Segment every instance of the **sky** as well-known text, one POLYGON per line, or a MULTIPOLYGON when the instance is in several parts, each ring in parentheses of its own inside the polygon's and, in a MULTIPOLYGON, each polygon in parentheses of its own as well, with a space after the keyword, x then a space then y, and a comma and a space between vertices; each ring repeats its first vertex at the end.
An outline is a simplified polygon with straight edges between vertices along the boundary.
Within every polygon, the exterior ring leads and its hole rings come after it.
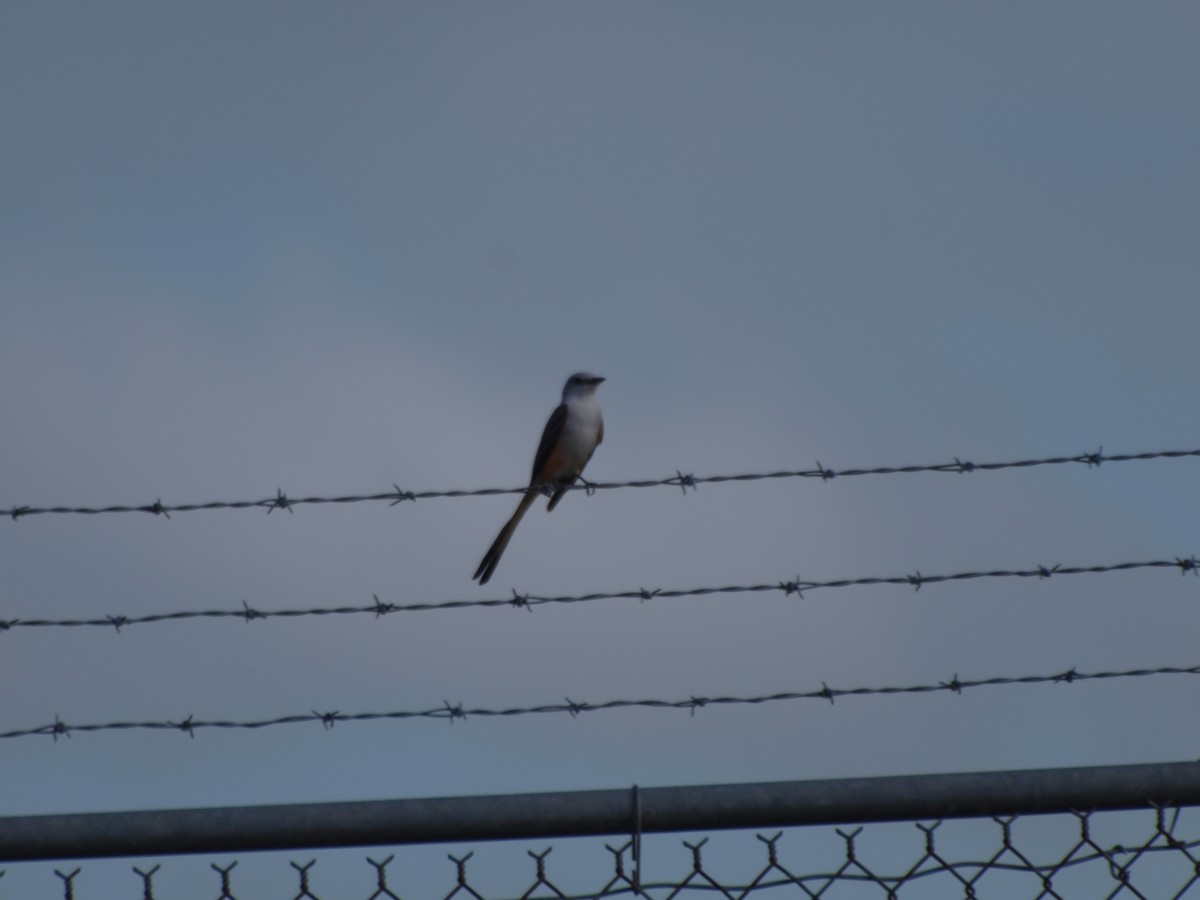
MULTIPOLYGON (((586 474, 594 481, 938 463, 1197 448, 1195 335, 1200 324, 1200 122, 1194 110, 1200 11, 1189 3, 374 3, 14 3, 0 9, 0 418, 0 508, 191 502, 522 486, 544 422, 572 371, 601 373, 606 435, 586 474)), ((69 619, 207 609, 284 609, 612 592, 1173 559, 1198 553, 1196 459, 975 472, 764 481, 571 493, 549 518, 534 507, 486 588, 469 578, 517 499, 513 495, 172 514, 38 515, 7 522, 0 544, 0 619, 69 619)), ((1117 574, 777 592, 259 621, 193 620, 116 628, 14 628, 0 635, 1 730, 116 721, 251 720, 311 712, 519 706, 941 683, 945 680, 1197 665, 1198 580, 1155 568, 1117 574)), ((701 709, 283 726, 255 731, 119 731, 1 740, 7 815, 870 776, 1195 759, 1200 738, 1190 677, 1166 677, 701 709)))

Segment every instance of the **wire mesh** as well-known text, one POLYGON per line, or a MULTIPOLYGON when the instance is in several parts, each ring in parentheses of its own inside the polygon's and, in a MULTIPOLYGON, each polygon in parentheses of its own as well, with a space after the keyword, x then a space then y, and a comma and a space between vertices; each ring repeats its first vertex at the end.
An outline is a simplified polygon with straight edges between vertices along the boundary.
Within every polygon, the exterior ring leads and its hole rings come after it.
POLYGON ((818 826, 768 832, 730 831, 708 836, 644 836, 635 859, 635 840, 561 839, 532 847, 522 842, 497 842, 466 850, 429 846, 368 853, 330 852, 317 857, 271 854, 216 862, 177 858, 152 862, 46 866, 40 863, 12 866, 0 876, 0 897, 135 900, 189 900, 194 897, 240 900, 290 896, 300 900, 375 900, 413 896, 484 900, 507 898, 755 898, 792 897, 855 900, 870 898, 995 898, 1175 898, 1200 896, 1200 817, 1195 808, 1150 807, 1139 811, 1068 813, 842 827, 818 826))

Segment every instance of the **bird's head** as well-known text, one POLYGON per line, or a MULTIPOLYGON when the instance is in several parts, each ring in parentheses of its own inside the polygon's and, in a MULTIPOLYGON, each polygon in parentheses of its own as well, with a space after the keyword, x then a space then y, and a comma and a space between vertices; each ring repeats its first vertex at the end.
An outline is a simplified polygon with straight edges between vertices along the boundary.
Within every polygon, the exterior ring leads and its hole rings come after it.
POLYGON ((593 394, 600 383, 604 382, 606 378, 587 372, 580 372, 572 375, 568 378, 563 390, 564 401, 570 396, 587 396, 593 394))

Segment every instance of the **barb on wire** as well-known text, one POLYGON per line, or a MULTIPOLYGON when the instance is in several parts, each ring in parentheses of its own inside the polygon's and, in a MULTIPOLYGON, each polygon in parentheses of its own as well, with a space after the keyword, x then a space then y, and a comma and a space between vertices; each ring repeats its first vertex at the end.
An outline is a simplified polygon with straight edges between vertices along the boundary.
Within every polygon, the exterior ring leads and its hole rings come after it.
MULTIPOLYGON (((975 473, 1074 463, 1094 468, 1105 462, 1143 461, 1200 457, 1200 449, 1119 454, 1104 454, 1102 450, 1072 455, 998 462, 975 463, 954 457, 952 462, 917 465, 835 469, 816 464, 816 468, 730 475, 698 476, 678 470, 666 478, 617 482, 580 482, 565 489, 585 491, 589 495, 596 491, 628 488, 677 487, 686 495, 689 488, 694 490, 701 484, 709 484, 793 478, 813 478, 825 481, 854 476, 929 473, 975 473)), ((170 518, 169 513, 207 510, 262 509, 269 513, 279 508, 293 513, 295 507, 303 505, 346 504, 369 502, 388 502, 391 506, 420 499, 474 497, 526 493, 530 487, 410 491, 393 484, 392 491, 326 497, 314 496, 293 498, 277 487, 275 494, 258 500, 218 501, 169 505, 159 499, 149 504, 115 505, 101 507, 12 505, 6 513, 15 521, 28 516, 44 514, 74 514, 91 515, 133 512, 148 513, 170 518)))
POLYGON ((919 573, 882 577, 859 577, 820 581, 792 580, 743 585, 710 586, 681 589, 643 588, 576 595, 537 595, 512 591, 512 596, 500 598, 399 603, 382 601, 377 593, 372 594, 372 603, 361 605, 265 610, 252 607, 243 599, 241 608, 162 612, 137 615, 107 614, 90 618, 59 619, 15 617, 0 619, 0 634, 19 628, 78 627, 100 626, 121 633, 130 626, 199 619, 236 619, 246 622, 287 618, 369 614, 377 619, 395 613, 480 608, 510 608, 531 611, 535 606, 547 604, 571 604, 621 599, 651 600, 727 594, 779 592, 805 599, 806 591, 880 585, 908 586, 918 590, 927 585, 979 579, 1012 578, 1033 578, 1044 580, 1052 577, 1088 574, 1102 574, 1151 568, 1179 570, 1181 574, 1200 575, 1200 560, 1194 557, 1086 566, 1040 565, 1025 569, 1004 569, 936 575, 919 573))
POLYGON ((823 681, 820 690, 792 691, 752 696, 690 696, 685 699, 620 699, 594 703, 567 699, 563 702, 541 705, 500 708, 465 708, 462 703, 452 704, 448 701, 428 709, 352 713, 312 711, 308 713, 251 721, 197 720, 191 714, 182 722, 142 720, 74 725, 63 721, 56 715, 54 722, 41 726, 0 732, 0 740, 36 736, 69 737, 76 733, 139 730, 181 731, 193 736, 195 731, 203 729, 232 729, 255 730, 283 725, 316 723, 329 731, 336 723, 418 719, 467 720, 474 718, 505 718, 564 712, 573 719, 585 713, 626 709, 680 710, 695 714, 697 710, 713 706, 755 705, 798 700, 823 700, 833 703, 836 698, 944 693, 962 694, 964 690, 984 687, 1080 683, 1085 681, 1139 678, 1168 675, 1200 675, 1200 665, 1185 667, 1169 666, 1083 673, 1073 668, 1047 675, 1003 676, 965 680, 956 675, 948 681, 904 686, 833 688, 823 681))

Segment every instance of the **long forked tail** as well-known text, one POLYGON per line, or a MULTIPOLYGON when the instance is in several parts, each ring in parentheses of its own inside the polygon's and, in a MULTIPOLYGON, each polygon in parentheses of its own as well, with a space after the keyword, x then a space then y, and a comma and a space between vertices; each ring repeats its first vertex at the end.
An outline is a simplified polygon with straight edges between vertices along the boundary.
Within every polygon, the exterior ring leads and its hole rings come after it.
POLYGON ((481 561, 473 577, 481 585, 486 584, 490 579, 517 526, 528 509, 538 495, 536 491, 530 491, 524 495, 517 508, 511 517, 501 530, 481 561))

